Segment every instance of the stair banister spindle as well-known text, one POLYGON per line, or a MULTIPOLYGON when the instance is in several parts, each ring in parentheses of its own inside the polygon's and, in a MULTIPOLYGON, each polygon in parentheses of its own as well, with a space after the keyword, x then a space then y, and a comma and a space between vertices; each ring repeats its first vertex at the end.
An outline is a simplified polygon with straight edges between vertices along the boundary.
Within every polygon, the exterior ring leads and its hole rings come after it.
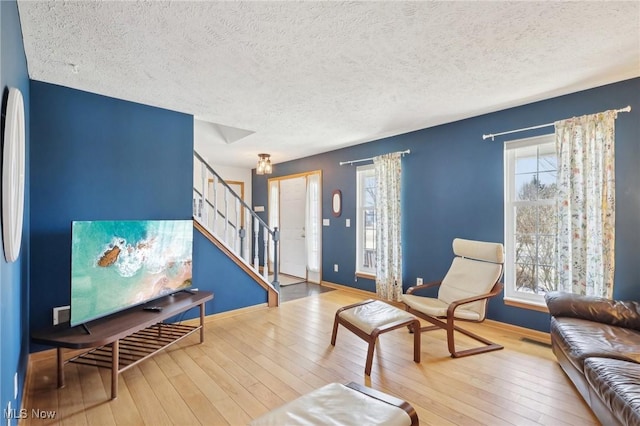
POLYGON ((259 249, 259 223, 258 219, 255 215, 254 218, 254 239, 255 237, 254 246, 254 268, 256 272, 259 270, 259 257, 258 253, 259 249))
MULTIPOLYGON (((213 178, 213 192, 212 196, 213 198, 212 202, 213 208, 213 218, 211 228, 214 234, 216 234, 216 225, 217 219, 218 213, 217 215, 218 210, 217 201, 217 195, 218 177, 214 173, 213 178)), ((207 225, 210 222, 206 221, 207 225)))
POLYGON ((201 220, 201 209, 200 207, 202 198, 200 193, 195 190, 194 189, 193 200, 193 216, 197 218, 200 222, 201 220))
POLYGON ((273 265, 274 279, 272 283, 275 288, 279 290, 279 260, 278 253, 280 234, 278 227, 274 227, 272 239, 273 241, 274 252, 273 259, 273 265))
MULTIPOLYGON (((249 262, 250 260, 250 253, 251 239, 246 237, 244 245, 242 257, 247 261, 249 262)), ((251 218, 249 210, 245 208, 243 211, 244 211, 245 219, 245 227, 250 230, 251 228, 251 218)), ((245 230, 245 234, 246 236, 246 232, 245 230)))
POLYGON ((263 233, 264 251, 264 255, 263 274, 264 278, 268 281, 268 277, 269 269, 268 265, 269 255, 268 245, 270 233, 268 227, 265 225, 263 225, 263 233))
POLYGON ((239 230, 241 229, 241 212, 240 201, 236 197, 235 202, 235 211, 236 215, 235 220, 235 226, 236 232, 234 233, 235 237, 234 242, 235 240, 235 250, 238 254, 242 255, 242 250, 241 246, 239 230))
POLYGON ((223 240, 230 246, 232 246, 230 242, 229 235, 229 222, 228 208, 229 202, 228 197, 229 191, 227 187, 225 187, 224 190, 224 223, 223 240))
POLYGON ((207 188, 206 184, 207 182, 207 168, 201 163, 201 193, 199 211, 199 216, 203 223, 207 224, 207 202, 206 204, 207 188))

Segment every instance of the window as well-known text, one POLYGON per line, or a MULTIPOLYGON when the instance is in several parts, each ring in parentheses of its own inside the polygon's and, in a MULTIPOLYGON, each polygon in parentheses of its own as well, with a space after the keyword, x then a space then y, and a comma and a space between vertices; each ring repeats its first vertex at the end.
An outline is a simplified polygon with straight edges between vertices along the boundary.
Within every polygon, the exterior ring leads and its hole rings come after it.
POLYGON ((362 166, 357 168, 357 188, 356 247, 356 273, 367 275, 375 275, 376 271, 376 184, 374 165, 362 166))
POLYGON ((505 144, 505 299, 530 304, 544 306, 544 293, 557 289, 557 275, 556 270, 557 254, 556 245, 557 223, 556 201, 557 193, 557 160, 554 134, 504 143, 505 144))
POLYGON ((320 173, 312 173, 307 176, 305 228, 306 235, 305 239, 307 255, 306 255, 307 271, 316 273, 320 271, 321 253, 321 236, 320 232, 321 228, 320 184, 320 173))

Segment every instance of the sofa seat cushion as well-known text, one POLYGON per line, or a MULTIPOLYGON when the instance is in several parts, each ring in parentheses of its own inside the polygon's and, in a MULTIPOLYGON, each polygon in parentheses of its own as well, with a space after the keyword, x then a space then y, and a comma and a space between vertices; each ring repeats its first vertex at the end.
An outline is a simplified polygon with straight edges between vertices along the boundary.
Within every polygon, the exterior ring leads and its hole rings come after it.
POLYGON ((593 393, 600 399, 604 406, 608 408, 621 424, 628 425, 640 425, 640 364, 621 360, 595 357, 586 359, 584 363, 585 376, 592 389, 593 393))
POLYGON ((550 330, 553 339, 574 366, 580 371, 584 371, 584 360, 590 357, 597 357, 617 359, 640 363, 640 332, 633 330, 576 318, 562 317, 552 317, 550 330))

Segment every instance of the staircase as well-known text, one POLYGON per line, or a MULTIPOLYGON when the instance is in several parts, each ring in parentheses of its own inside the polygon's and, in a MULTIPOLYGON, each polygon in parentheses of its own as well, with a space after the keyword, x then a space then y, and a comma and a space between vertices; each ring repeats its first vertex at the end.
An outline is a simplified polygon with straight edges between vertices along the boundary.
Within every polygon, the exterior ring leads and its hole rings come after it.
POLYGON ((201 176, 194 180, 193 195, 193 214, 195 225, 206 237, 252 277, 268 292, 268 307, 274 307, 279 305, 278 254, 279 232, 277 226, 272 230, 206 162, 198 153, 194 151, 194 166, 199 165, 201 176), (269 282, 270 264, 273 274, 273 281, 269 282), (261 265, 259 256, 261 247, 263 255, 261 265))

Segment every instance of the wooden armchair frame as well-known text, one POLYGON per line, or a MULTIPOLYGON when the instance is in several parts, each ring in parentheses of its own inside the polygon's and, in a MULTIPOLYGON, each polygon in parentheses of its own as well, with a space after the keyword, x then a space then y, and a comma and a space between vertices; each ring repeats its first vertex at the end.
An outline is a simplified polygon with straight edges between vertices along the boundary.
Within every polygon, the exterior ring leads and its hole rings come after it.
MULTIPOLYGON (((446 317, 434 317, 414 309, 405 304, 406 310, 412 314, 429 322, 434 325, 422 327, 420 331, 429 331, 437 329, 445 329, 447 333, 448 350, 453 358, 462 357, 492 351, 503 349, 504 347, 474 333, 455 325, 454 320, 481 323, 485 318, 477 321, 455 318, 455 310, 461 306, 473 302, 484 300, 485 305, 489 299, 498 295, 502 292, 503 286, 499 278, 489 293, 458 300, 451 303, 448 307, 446 317), (457 331, 474 339, 484 344, 483 346, 460 351, 456 351, 455 346, 454 331, 457 331), (446 318, 446 322, 442 320, 446 318)), ((439 287, 442 281, 435 281, 412 287, 407 290, 406 294, 413 294, 419 291, 435 287, 439 287)))

